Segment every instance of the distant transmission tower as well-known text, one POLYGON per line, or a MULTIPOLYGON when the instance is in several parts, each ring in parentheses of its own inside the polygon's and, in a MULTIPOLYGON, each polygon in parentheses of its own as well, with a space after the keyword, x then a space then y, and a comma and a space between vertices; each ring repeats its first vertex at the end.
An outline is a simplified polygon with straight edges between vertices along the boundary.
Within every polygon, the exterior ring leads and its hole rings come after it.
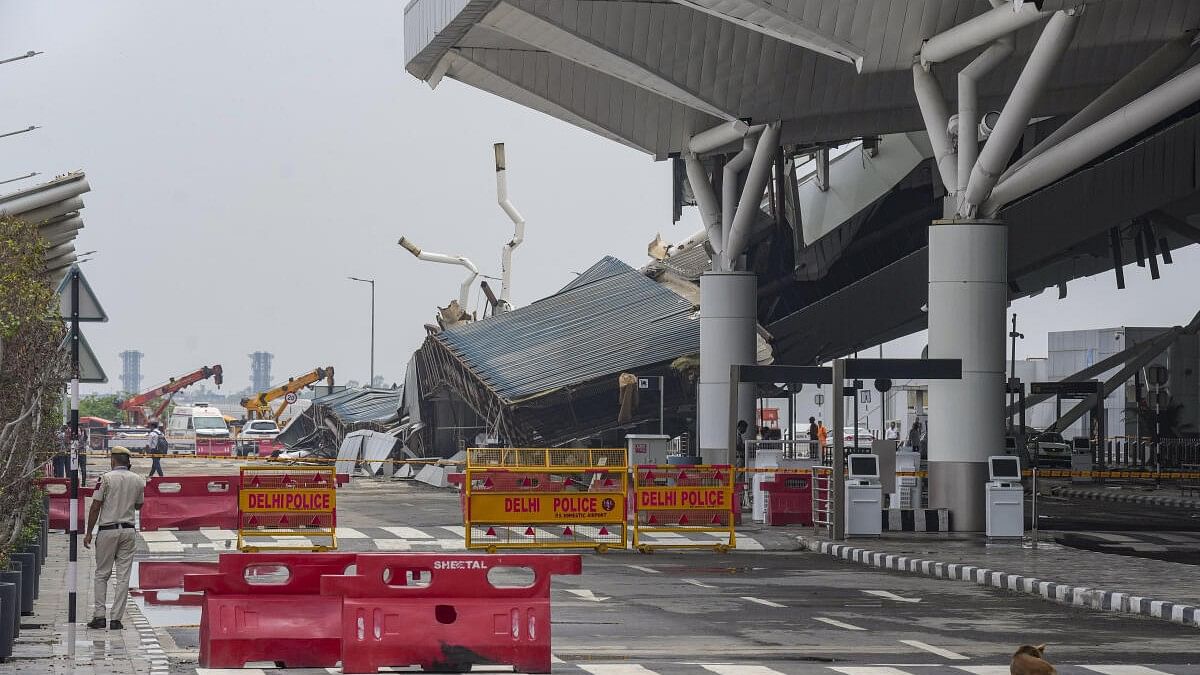
POLYGON ((143 378, 141 372, 141 361, 144 355, 142 352, 134 350, 128 350, 120 353, 119 355, 122 360, 122 369, 121 382, 122 390, 130 395, 141 391, 141 383, 143 378))
POLYGON ((261 351, 250 354, 251 364, 251 390, 255 392, 265 391, 270 388, 271 380, 271 363, 273 359, 273 354, 261 351))

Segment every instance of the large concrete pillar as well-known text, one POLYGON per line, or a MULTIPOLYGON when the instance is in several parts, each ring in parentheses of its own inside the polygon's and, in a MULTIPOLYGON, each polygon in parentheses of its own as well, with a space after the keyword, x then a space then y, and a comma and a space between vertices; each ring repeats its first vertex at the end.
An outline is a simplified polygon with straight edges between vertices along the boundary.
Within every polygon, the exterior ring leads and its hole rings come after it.
POLYGON ((1003 222, 979 219, 934 221, 929 230, 929 270, 928 281, 929 357, 962 359, 962 380, 931 380, 929 386, 928 458, 930 506, 950 508, 954 531, 981 531, 985 529, 984 485, 988 478, 987 457, 1004 453, 1005 316, 1007 304, 1007 229, 1003 222))
MULTIPOLYGON (((741 271, 729 272, 715 271, 702 274, 700 285, 700 373, 698 393, 697 420, 700 455, 706 464, 732 464, 734 448, 728 448, 729 430, 729 378, 731 365, 752 365, 756 363, 757 285, 755 273, 741 271)), ((754 391, 752 385, 741 388, 738 404, 738 418, 754 426, 754 391)))

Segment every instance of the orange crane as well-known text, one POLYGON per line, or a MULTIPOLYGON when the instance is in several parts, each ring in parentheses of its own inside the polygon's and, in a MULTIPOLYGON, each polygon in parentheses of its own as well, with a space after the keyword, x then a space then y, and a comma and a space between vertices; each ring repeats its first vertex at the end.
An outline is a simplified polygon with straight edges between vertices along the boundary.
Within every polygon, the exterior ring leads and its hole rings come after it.
POLYGON ((296 399, 292 396, 293 401, 288 401, 289 395, 293 395, 323 379, 327 381, 331 388, 334 384, 334 368, 330 366, 323 368, 318 368, 297 377, 291 378, 285 383, 242 400, 241 405, 247 410, 247 419, 274 419, 277 423, 285 407, 296 399), (273 410, 271 404, 280 398, 285 399, 273 410))
POLYGON ((131 397, 119 403, 118 407, 126 413, 127 421, 136 424, 144 424, 148 419, 159 420, 170 403, 175 393, 187 387, 212 377, 219 389, 223 382, 222 365, 215 365, 210 367, 206 366, 176 378, 171 378, 167 383, 131 397), (154 409, 151 415, 147 415, 145 406, 155 399, 165 397, 154 409))

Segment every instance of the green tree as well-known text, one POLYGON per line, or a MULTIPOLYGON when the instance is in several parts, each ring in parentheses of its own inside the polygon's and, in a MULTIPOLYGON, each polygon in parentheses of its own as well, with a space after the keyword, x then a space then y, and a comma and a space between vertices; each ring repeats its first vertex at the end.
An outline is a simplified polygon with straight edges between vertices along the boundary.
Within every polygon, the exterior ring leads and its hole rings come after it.
POLYGON ((124 414, 117 405, 119 400, 117 394, 105 395, 91 394, 81 398, 79 405, 80 417, 98 417, 112 421, 119 421, 123 419, 124 414))

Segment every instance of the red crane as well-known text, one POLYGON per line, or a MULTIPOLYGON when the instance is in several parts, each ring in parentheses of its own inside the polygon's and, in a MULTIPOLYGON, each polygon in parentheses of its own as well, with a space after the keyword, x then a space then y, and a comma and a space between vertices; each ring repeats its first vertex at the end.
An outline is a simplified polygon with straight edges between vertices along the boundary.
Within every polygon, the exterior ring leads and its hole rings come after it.
POLYGON ((142 407, 159 397, 166 397, 154 409, 150 419, 160 419, 166 408, 170 403, 175 393, 187 387, 212 377, 219 388, 223 384, 222 365, 215 365, 210 367, 204 367, 176 378, 171 378, 167 383, 136 395, 119 403, 118 407, 125 411, 130 423, 142 424, 147 421, 146 410, 142 407))

